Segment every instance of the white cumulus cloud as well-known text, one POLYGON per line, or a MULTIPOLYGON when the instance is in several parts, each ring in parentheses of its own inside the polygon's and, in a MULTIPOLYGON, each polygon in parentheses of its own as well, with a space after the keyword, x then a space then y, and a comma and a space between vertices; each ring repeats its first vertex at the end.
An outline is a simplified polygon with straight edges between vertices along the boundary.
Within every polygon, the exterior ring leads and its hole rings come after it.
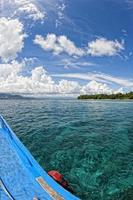
POLYGON ((88 54, 90 54, 92 56, 114 56, 119 54, 117 53, 120 53, 123 49, 124 51, 124 44, 123 42, 119 42, 116 40, 114 41, 108 40, 105 38, 99 38, 94 41, 89 42, 88 45, 88 54))
POLYGON ((100 83, 96 81, 90 81, 87 85, 83 86, 81 90, 81 93, 86 94, 103 94, 108 93, 109 94, 113 93, 113 90, 108 87, 107 84, 100 83))
POLYGON ((24 60, 21 64, 20 62, 14 60, 10 63, 8 63, 0 64, 0 92, 7 92, 37 94, 58 94, 62 95, 73 94, 77 95, 82 94, 88 94, 103 93, 107 93, 116 92, 109 88, 107 84, 98 82, 99 81, 92 80, 87 82, 89 83, 82 85, 81 85, 76 81, 71 81, 63 79, 61 79, 57 82, 54 81, 52 76, 50 76, 43 66, 40 66, 36 67, 30 71, 29 75, 24 75, 23 73, 26 67, 27 67, 25 62, 24 60))
POLYGON ((59 80, 58 89, 58 93, 63 94, 75 94, 76 92, 76 94, 80 93, 81 86, 77 83, 79 82, 65 80, 61 80, 60 82, 59 80))
POLYGON ((0 80, 1 82, 7 80, 7 78, 10 78, 14 76, 14 77, 18 75, 18 74, 21 70, 22 68, 22 64, 18 63, 18 62, 14 60, 9 64, 0 64, 0 80))
POLYGON ((22 13, 22 14, 26 14, 28 18, 30 18, 34 20, 35 21, 39 20, 43 20, 45 17, 45 12, 40 9, 37 4, 36 1, 26 0, 14 0, 14 3, 16 7, 16 10, 14 11, 14 15, 22 13))
POLYGON ((73 41, 69 40, 65 35, 57 36, 54 34, 49 34, 45 37, 44 37, 40 35, 36 35, 34 41, 34 43, 40 45, 40 47, 46 51, 50 51, 57 55, 63 53, 65 53, 71 56, 77 56, 79 57, 87 55, 94 56, 100 56, 98 57, 105 56, 114 56, 119 55, 119 54, 123 49, 124 51, 124 41, 120 42, 117 40, 111 41, 113 40, 108 40, 105 38, 99 38, 94 41, 90 41, 88 44, 88 47, 84 48, 77 48, 73 41))
POLYGON ((3 17, 1 18, 0 19, 0 57, 2 60, 3 61, 8 61, 13 59, 16 58, 18 53, 21 52, 22 49, 24 45, 24 39, 26 35, 24 34, 23 29, 23 24, 17 19, 8 19, 3 17))
POLYGON ((14 18, 21 18, 21 17, 25 19, 30 19, 34 21, 39 21, 43 22, 45 18, 46 14, 45 10, 43 6, 41 6, 40 1, 32 0, 0 0, 0 4, 1 14, 2 17, 8 17, 13 19, 14 18))
POLYGON ((26 93, 51 93, 56 92, 56 87, 57 87, 52 79, 47 73, 45 69, 41 66, 35 68, 31 71, 30 76, 24 76, 22 72, 23 72, 23 69, 25 66, 24 62, 20 63, 16 62, 18 61, 13 61, 9 64, 0 64, 0 92, 7 92, 26 93))
POLYGON ((61 53, 66 53, 71 56, 83 56, 85 52, 82 49, 75 46, 74 42, 73 42, 67 38, 67 37, 63 35, 59 36, 57 36, 54 34, 48 34, 45 38, 40 35, 36 35, 35 40, 34 38, 34 43, 40 45, 41 47, 42 48, 47 51, 51 51, 55 54, 57 55, 61 53))

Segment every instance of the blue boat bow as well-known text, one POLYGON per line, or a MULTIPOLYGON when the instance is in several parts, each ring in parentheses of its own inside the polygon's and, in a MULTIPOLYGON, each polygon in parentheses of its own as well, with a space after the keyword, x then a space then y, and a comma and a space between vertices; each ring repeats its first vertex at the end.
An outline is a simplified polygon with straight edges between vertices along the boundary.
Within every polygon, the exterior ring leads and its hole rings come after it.
POLYGON ((52 179, 41 167, 33 157, 27 149, 20 141, 1 115, 0 116, 0 171, 0 200, 7 200, 11 199, 14 200, 34 200, 34 198, 40 200, 80 200, 75 196, 67 191, 52 179))

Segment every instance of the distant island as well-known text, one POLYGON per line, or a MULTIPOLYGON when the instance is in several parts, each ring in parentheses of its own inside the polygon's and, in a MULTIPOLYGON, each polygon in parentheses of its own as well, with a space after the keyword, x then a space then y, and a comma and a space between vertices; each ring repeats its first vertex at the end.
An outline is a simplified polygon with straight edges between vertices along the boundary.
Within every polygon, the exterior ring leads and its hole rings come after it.
POLYGON ((31 97, 26 97, 16 94, 4 93, 0 93, 0 99, 5 99, 3 100, 8 99, 28 99, 31 97))
POLYGON ((128 92, 130 93, 126 93, 122 94, 124 93, 110 94, 95 94, 89 95, 85 94, 87 95, 82 95, 78 96, 79 101, 80 100, 91 99, 96 99, 100 100, 101 99, 124 99, 122 100, 126 99, 125 100, 133 99, 133 92, 128 92))

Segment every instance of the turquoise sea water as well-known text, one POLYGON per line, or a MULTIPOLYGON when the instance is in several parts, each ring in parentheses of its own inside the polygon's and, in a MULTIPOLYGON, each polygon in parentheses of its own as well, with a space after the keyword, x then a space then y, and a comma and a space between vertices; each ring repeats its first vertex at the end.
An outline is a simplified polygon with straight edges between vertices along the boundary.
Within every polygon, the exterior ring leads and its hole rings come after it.
POLYGON ((83 200, 133 200, 133 101, 85 101, 62 99, 46 99, 44 100, 0 100, 0 112, 6 119, 9 124, 17 135, 30 151, 43 168, 47 171, 55 169, 61 172, 70 183, 76 195, 80 197, 83 200))

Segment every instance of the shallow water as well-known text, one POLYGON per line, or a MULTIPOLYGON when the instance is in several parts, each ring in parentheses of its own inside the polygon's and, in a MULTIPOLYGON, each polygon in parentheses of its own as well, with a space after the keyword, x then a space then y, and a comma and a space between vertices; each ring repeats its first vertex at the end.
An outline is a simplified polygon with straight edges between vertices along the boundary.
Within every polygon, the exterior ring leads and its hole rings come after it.
POLYGON ((46 171, 53 169, 60 171, 71 184, 74 190, 75 194, 84 200, 133 200, 133 101, 89 101, 49 99, 44 100, 0 100, 0 112, 6 119, 16 134, 27 147, 41 165, 46 171))

